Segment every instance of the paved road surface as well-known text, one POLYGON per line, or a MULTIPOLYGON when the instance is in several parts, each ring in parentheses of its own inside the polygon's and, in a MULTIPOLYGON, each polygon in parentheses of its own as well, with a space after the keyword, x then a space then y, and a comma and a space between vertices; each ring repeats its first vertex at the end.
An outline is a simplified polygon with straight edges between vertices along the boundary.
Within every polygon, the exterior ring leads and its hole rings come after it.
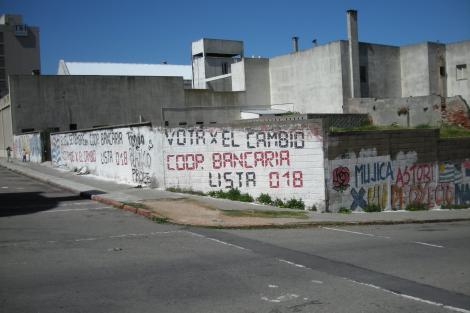
POLYGON ((470 222, 435 224, 277 230, 212 230, 157 224, 138 216, 102 205, 0 168, 0 312, 370 312, 470 312, 470 222))

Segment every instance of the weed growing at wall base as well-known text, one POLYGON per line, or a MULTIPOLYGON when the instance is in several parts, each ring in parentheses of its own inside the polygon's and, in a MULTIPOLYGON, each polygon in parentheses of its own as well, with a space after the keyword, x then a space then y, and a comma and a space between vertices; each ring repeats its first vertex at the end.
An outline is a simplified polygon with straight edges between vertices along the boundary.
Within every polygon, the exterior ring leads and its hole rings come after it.
POLYGON ((383 209, 379 206, 375 204, 368 204, 367 206, 363 207, 363 211, 366 212, 381 212, 382 210, 383 209))
POLYGON ((440 207, 443 209, 465 209, 470 208, 470 204, 451 204, 449 205, 444 205, 440 207))
POLYGON ((203 196, 207 195, 204 192, 191 189, 192 188, 184 188, 174 187, 170 187, 165 190, 172 192, 183 193, 203 196))
POLYGON ((352 213, 351 209, 345 208, 346 207, 341 207, 338 211, 338 213, 346 214, 350 214, 352 213))
POLYGON ((420 211, 429 210, 429 208, 426 204, 420 203, 411 203, 406 206, 405 210, 412 211, 420 211))
POLYGON ((245 202, 252 202, 254 201, 253 197, 246 193, 241 193, 239 189, 235 188, 236 189, 230 189, 227 191, 220 190, 218 191, 212 191, 208 193, 208 195, 217 198, 229 199, 230 200, 245 202))
POLYGON ((273 201, 270 195, 268 194, 262 193, 256 200, 260 203, 268 205, 272 205, 273 203, 273 201))
POLYGON ((304 210, 305 208, 305 204, 302 199, 298 199, 292 198, 288 200, 285 202, 282 200, 278 198, 273 201, 272 205, 277 207, 284 208, 295 209, 304 210))

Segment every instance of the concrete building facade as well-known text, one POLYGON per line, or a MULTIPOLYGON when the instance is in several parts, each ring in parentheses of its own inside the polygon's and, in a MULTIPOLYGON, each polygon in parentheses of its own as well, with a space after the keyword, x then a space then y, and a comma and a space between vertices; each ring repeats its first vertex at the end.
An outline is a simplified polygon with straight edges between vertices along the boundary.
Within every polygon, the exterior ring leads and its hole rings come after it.
MULTIPOLYGON (((470 41, 466 41, 447 44, 428 42, 404 46, 395 46, 360 42, 358 34, 358 13, 353 10, 347 10, 347 26, 348 40, 340 40, 298 51, 298 38, 294 37, 293 52, 268 59, 242 58, 230 63, 229 75, 221 75, 220 63, 218 69, 213 68, 218 64, 198 63, 198 71, 202 76, 202 80, 226 81, 231 80, 232 85, 230 90, 245 91, 249 104, 259 104, 304 113, 343 113, 350 99, 365 98, 387 99, 436 95, 443 97, 461 96, 467 103, 470 99, 470 84, 468 67, 470 62, 470 41), (203 76, 205 70, 220 74, 215 77, 203 76)), ((193 43, 193 55, 195 55, 194 45, 207 41, 222 52, 226 46, 232 48, 232 42, 227 40, 206 39, 193 43)), ((214 89, 204 84, 196 84, 198 88, 214 89)), ((227 84, 222 88, 227 91, 227 84)))
POLYGON ((39 28, 27 25, 23 23, 21 15, 4 14, 0 16, 0 98, 8 93, 8 76, 11 74, 30 74, 34 73, 39 74, 40 70, 40 57, 39 34, 39 28))

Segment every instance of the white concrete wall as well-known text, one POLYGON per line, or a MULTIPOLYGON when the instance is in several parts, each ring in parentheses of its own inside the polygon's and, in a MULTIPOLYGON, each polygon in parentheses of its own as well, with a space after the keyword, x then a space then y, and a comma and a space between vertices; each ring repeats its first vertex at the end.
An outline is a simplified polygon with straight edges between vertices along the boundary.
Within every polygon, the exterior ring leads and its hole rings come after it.
POLYGON ((13 157, 20 160, 23 160, 23 156, 25 156, 27 162, 40 163, 43 161, 42 156, 43 148, 40 133, 38 132, 36 133, 32 133, 20 135, 13 135, 13 157))
POLYGON ((285 104, 294 103, 294 111, 302 113, 342 113, 343 99, 343 84, 342 71, 341 42, 337 41, 303 51, 273 58, 269 60, 271 100, 272 105, 285 104))
POLYGON ((128 127, 56 134, 51 134, 51 153, 53 167, 64 167, 72 170, 85 167, 92 174, 122 182, 133 184, 148 185, 158 187, 163 185, 161 165, 161 142, 155 129, 148 126, 138 126, 134 127, 128 127))
POLYGON ((232 91, 246 91, 246 105, 251 106, 269 106, 271 101, 270 96, 269 60, 270 59, 262 58, 245 58, 240 62, 232 64, 232 91))
POLYGON ((470 104, 470 41, 465 41, 446 45, 446 60, 447 82, 447 94, 449 97, 453 96, 460 95, 466 100, 467 104, 470 104), (466 64, 467 68, 467 79, 457 80, 456 77, 456 66, 460 64, 466 64))
POLYGON ((302 199, 308 207, 314 205, 320 209, 324 208, 325 192, 324 184, 323 143, 321 123, 313 121, 297 121, 286 124, 257 124, 244 127, 166 128, 152 128, 148 126, 140 126, 55 134, 51 135, 52 162, 54 166, 78 169, 86 166, 90 173, 122 182, 162 187, 179 187, 207 192, 230 188, 237 188, 255 197, 267 192, 274 198, 289 199, 293 198, 302 199))
POLYGON ((319 123, 293 123, 285 126, 261 125, 244 128, 236 127, 193 129, 175 128, 166 130, 163 148, 165 167, 165 186, 170 187, 189 188, 205 192, 229 188, 239 188, 242 192, 246 192, 255 197, 263 193, 268 193, 274 198, 288 199, 292 198, 303 199, 307 206, 324 207, 324 195, 323 144, 321 134, 321 127, 319 123))
POLYGON ((401 80, 402 97, 417 96, 425 96, 430 94, 429 64, 428 51, 428 46, 427 42, 422 44, 418 44, 400 47, 401 80))

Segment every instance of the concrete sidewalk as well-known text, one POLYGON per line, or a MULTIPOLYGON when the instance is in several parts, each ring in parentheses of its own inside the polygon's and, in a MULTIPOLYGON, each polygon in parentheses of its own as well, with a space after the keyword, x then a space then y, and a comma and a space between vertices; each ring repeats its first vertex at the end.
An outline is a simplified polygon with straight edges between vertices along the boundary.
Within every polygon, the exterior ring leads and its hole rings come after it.
POLYGON ((298 211, 251 203, 245 203, 202 196, 174 193, 156 189, 142 188, 97 178, 92 175, 80 175, 59 169, 52 168, 49 161, 41 164, 20 162, 16 160, 8 163, 5 158, 0 158, 0 165, 11 170, 50 184, 78 193, 82 196, 145 216, 159 222, 169 222, 183 225, 228 228, 273 227, 301 227, 327 225, 349 225, 442 222, 470 220, 470 209, 450 210, 435 210, 416 212, 406 212, 402 211, 394 212, 364 213, 341 214, 337 213, 320 213, 308 211, 298 211))

